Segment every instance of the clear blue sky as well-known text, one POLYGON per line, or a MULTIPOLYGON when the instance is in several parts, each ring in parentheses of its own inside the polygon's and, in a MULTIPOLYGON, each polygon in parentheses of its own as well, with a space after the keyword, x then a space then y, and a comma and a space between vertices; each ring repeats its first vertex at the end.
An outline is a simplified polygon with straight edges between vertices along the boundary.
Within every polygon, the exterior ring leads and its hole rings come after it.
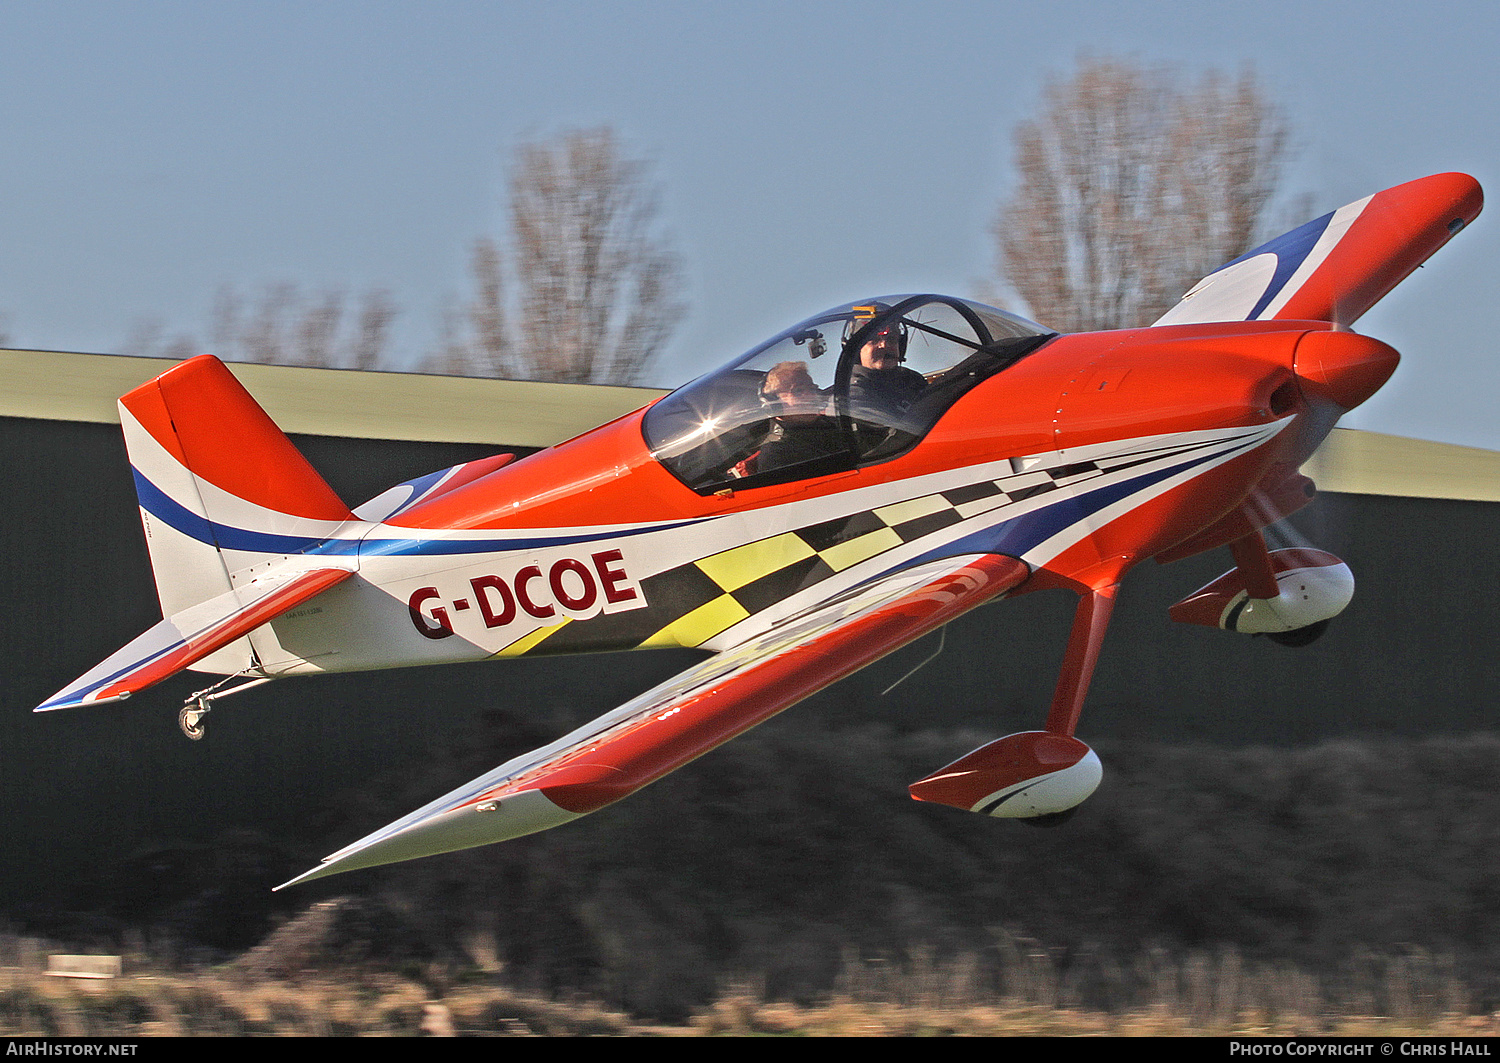
MULTIPOLYGON (((400 305, 399 356, 413 359, 436 343, 441 308, 464 297, 466 250, 478 234, 501 232, 505 165, 519 139, 608 122, 654 163, 665 190, 665 215, 686 263, 691 314, 650 383, 676 384, 808 313, 861 296, 916 289, 974 295, 992 276, 989 221, 1011 182, 1009 131, 1035 109, 1044 78, 1068 70, 1081 52, 1179 64, 1189 72, 1253 64, 1296 128, 1300 151, 1288 184, 1319 212, 1432 171, 1465 170, 1500 191, 1500 6, 1491 2, 1030 2, 496 2, 0 0, 0 311, 17 346, 116 352, 143 320, 206 338, 214 292, 221 284, 390 289, 400 305)), ((1406 357, 1394 383, 1346 424, 1500 449, 1500 361, 1489 320, 1500 295, 1500 206, 1494 208, 1360 322, 1359 329, 1392 342, 1406 357)))

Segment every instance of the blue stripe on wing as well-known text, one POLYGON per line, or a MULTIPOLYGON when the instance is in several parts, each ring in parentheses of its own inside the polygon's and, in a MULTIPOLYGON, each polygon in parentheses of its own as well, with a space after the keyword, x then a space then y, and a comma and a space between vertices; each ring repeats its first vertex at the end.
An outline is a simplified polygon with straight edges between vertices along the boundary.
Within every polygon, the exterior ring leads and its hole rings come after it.
POLYGON ((1306 259, 1330 224, 1336 212, 1330 212, 1266 243, 1225 264, 1216 273, 1240 263, 1268 253, 1276 256, 1277 266, 1265 291, 1247 316, 1250 321, 1256 319, 1282 290, 1306 259))

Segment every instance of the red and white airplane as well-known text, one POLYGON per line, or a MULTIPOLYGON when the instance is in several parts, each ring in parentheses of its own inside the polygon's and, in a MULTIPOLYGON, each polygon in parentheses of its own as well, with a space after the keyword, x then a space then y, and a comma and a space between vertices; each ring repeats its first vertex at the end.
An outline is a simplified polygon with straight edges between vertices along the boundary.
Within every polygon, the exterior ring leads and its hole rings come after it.
POLYGON ((1267 550, 1260 530, 1309 502, 1314 485, 1297 471, 1343 414, 1373 394, 1397 367, 1397 352, 1346 327, 1481 212, 1482 191, 1470 176, 1443 173, 1381 192, 1299 227, 1209 274, 1151 328, 1064 336, 994 308, 940 295, 893 296, 846 305, 812 317, 642 410, 518 461, 502 454, 401 484, 350 511, 217 359, 186 361, 123 397, 119 405, 164 620, 40 706, 39 711, 121 700, 185 668, 226 676, 182 709, 183 729, 196 738, 213 699, 287 676, 520 656, 679 646, 713 651, 682 674, 548 745, 511 761, 341 850, 292 882, 514 838, 565 823, 610 804, 839 679, 994 598, 1061 587, 1079 596, 1061 675, 1043 729, 1000 738, 910 786, 913 798, 1042 823, 1066 815, 1097 787, 1102 767, 1074 730, 1121 580, 1134 565, 1229 546, 1235 567, 1175 606, 1172 619, 1298 643, 1312 638, 1351 601, 1353 578, 1337 557, 1312 549, 1267 550))

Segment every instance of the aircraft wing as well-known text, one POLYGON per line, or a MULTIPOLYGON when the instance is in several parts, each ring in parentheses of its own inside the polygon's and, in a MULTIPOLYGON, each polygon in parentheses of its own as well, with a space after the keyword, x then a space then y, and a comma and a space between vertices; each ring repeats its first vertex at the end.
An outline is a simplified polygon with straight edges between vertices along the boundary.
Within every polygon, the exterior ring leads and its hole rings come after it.
POLYGON ((38 707, 37 712, 122 700, 184 669, 286 611, 323 592, 353 575, 353 569, 327 567, 282 574, 270 573, 161 621, 38 707))
POLYGON ((944 559, 879 576, 720 652, 666 682, 545 747, 516 758, 326 858, 322 864, 278 888, 338 873, 498 842, 565 823, 614 802, 701 755, 804 698, 1023 582, 1030 573, 1023 561, 985 553, 944 559))
POLYGON ((1391 188, 1331 212, 1246 253, 1199 281, 1155 326, 1250 320, 1315 320, 1350 325, 1480 213, 1484 199, 1479 184, 1466 174, 1450 173, 1427 177, 1391 188))

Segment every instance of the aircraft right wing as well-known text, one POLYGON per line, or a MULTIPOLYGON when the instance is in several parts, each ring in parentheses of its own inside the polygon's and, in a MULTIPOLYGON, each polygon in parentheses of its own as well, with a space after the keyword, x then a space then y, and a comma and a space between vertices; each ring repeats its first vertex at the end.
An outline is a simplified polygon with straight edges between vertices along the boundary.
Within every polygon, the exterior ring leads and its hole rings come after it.
POLYGON ((1158 326, 1248 320, 1316 320, 1349 326, 1481 212, 1484 197, 1477 181, 1462 173, 1444 173, 1408 182, 1347 205, 1257 247, 1200 280, 1181 301, 1153 324, 1158 326))
POLYGON ((1026 563, 1002 555, 982 554, 936 560, 874 578, 705 660, 663 684, 547 746, 514 759, 324 859, 322 864, 278 888, 348 871, 502 841, 566 823, 624 797, 823 688, 1023 582, 1031 574, 1026 563))

